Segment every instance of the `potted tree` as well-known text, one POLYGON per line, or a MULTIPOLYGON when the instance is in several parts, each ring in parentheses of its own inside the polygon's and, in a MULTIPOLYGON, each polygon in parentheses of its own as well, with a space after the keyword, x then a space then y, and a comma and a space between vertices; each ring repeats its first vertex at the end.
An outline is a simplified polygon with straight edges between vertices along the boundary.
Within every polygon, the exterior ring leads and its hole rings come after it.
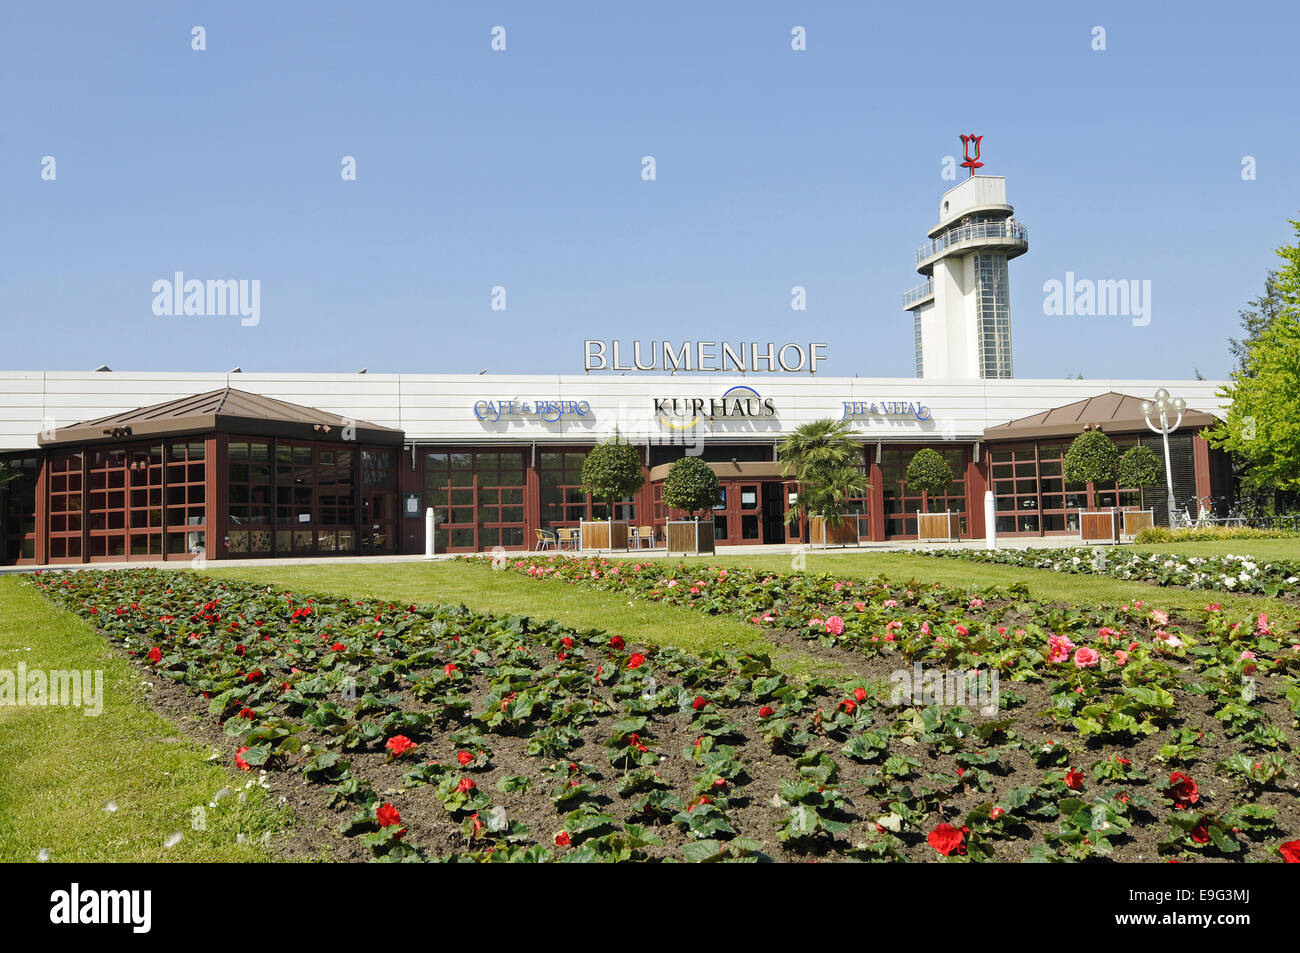
POLYGON ((637 493, 644 486, 645 476, 640 455, 636 448, 616 435, 608 441, 597 445, 587 455, 582 468, 583 488, 596 500, 608 504, 608 515, 606 521, 584 521, 580 522, 581 540, 584 549, 628 549, 628 522, 613 520, 615 504, 637 493))
MULTIPOLYGON (((1114 482, 1118 473, 1119 451, 1113 441, 1101 430, 1088 430, 1076 437, 1067 450, 1063 463, 1063 473, 1066 483, 1079 483, 1106 484, 1114 482)), ((1118 513, 1113 509, 1106 511, 1080 511, 1080 533, 1082 541, 1088 543, 1119 542, 1120 528, 1118 513)))
POLYGON ((716 474, 708 464, 697 456, 685 456, 672 464, 666 476, 662 490, 662 497, 666 506, 685 511, 692 517, 688 520, 669 520, 666 526, 667 548, 670 552, 697 553, 715 553, 714 526, 712 519, 700 519, 701 514, 707 512, 721 500, 722 490, 716 474))
MULTIPOLYGON (((1117 469, 1117 481, 1121 487, 1141 489, 1164 483, 1164 471, 1160 460, 1148 446, 1136 445, 1128 450, 1120 457, 1117 469)), ((1140 530, 1154 527, 1154 511, 1151 507, 1142 509, 1123 511, 1123 534, 1134 537, 1140 530)))
POLYGON ((782 474, 787 477, 793 474, 798 483, 797 503, 786 511, 786 521, 793 525, 799 521, 802 509, 809 515, 809 539, 824 544, 858 542, 857 522, 846 523, 844 519, 847 499, 863 494, 868 488, 862 467, 863 449, 844 422, 826 418, 801 425, 778 445, 778 459, 783 463, 782 474))
MULTIPOLYGON (((920 490, 929 496, 947 488, 953 481, 954 475, 948 462, 936 450, 925 448, 918 451, 912 458, 905 472, 905 482, 909 489, 920 490)), ((939 512, 935 505, 937 501, 928 499, 930 513, 918 512, 918 541, 949 541, 960 537, 960 517, 958 513, 946 511, 939 512)))

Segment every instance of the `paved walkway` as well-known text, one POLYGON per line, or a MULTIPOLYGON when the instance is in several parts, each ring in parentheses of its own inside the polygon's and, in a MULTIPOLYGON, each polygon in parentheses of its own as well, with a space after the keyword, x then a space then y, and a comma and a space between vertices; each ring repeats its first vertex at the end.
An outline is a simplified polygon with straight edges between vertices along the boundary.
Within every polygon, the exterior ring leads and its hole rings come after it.
MULTIPOLYGON (((0 566, 0 574, 41 571, 121 569, 149 567, 200 570, 276 566, 408 563, 424 562, 428 557, 421 555, 384 555, 380 556, 342 556, 251 558, 216 560, 192 560, 117 562, 98 562, 90 564, 60 564, 41 566, 0 566)), ((792 555, 797 552, 827 554, 904 551, 927 549, 985 548, 985 539, 939 543, 919 543, 915 541, 867 542, 857 546, 763 545, 742 545, 720 546, 715 554, 719 557, 754 555, 792 555)), ((1054 537, 1012 537, 998 540, 998 547, 1003 549, 1062 548, 1082 545, 1078 536, 1054 537)), ((619 558, 677 558, 681 553, 670 554, 661 548, 612 552, 584 551, 576 555, 602 555, 619 558)), ((431 558, 436 561, 454 559, 455 554, 438 554, 431 558)), ((541 553, 523 553, 511 550, 507 555, 538 555, 553 552, 548 550, 541 553)), ((563 555, 575 555, 571 550, 565 550, 563 555)))

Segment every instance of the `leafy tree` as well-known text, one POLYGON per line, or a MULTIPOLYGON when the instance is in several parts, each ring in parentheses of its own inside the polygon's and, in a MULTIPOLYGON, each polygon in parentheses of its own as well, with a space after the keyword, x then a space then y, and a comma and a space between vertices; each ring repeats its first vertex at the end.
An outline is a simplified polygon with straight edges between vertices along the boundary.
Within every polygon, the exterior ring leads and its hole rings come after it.
POLYGON ((1158 457, 1149 447, 1138 445, 1131 448, 1120 457, 1117 470, 1117 478, 1120 486, 1128 488, 1140 488, 1164 483, 1163 467, 1158 457))
POLYGON ((7 468, 3 461, 0 461, 0 488, 18 476, 18 472, 7 468))
POLYGON ((1251 344, 1257 340, 1263 330, 1272 325, 1279 315, 1285 313, 1286 307, 1278 285, 1278 273, 1272 270, 1266 278, 1264 293, 1248 302, 1247 307, 1239 311, 1240 322, 1244 333, 1243 338, 1229 338, 1229 350, 1237 360, 1237 371, 1244 374, 1249 374, 1247 358, 1251 344))
POLYGON ((708 464, 697 456, 685 456, 672 464, 664 481, 662 492, 663 501, 669 507, 686 511, 694 518, 702 511, 709 509, 721 500, 722 490, 716 474, 708 464))
POLYGON ((1272 496, 1274 509, 1284 509, 1300 492, 1300 220, 1290 221, 1298 241, 1276 250, 1285 265, 1268 276, 1264 297, 1251 301, 1252 310, 1242 310, 1242 321, 1248 337, 1229 343, 1240 364, 1232 374, 1232 383, 1221 390, 1218 397, 1232 401, 1226 419, 1202 433, 1212 446, 1231 452, 1240 483, 1246 493, 1260 497, 1272 496))
MULTIPOLYGON (((918 451, 911 459, 905 473, 905 482, 909 489, 921 490, 933 495, 946 488, 953 482, 954 475, 950 465, 939 453, 929 447, 918 451)), ((937 500, 930 500, 932 505, 936 504, 937 500)))
POLYGON ((799 484, 798 505, 787 510, 786 521, 795 524, 800 518, 799 506, 806 507, 809 514, 823 519, 826 525, 835 526, 841 523, 848 498, 860 495, 868 488, 861 465, 863 451, 845 422, 826 418, 804 424, 785 437, 778 447, 778 458, 782 463, 782 473, 786 476, 793 474, 799 484))
POLYGON ((1119 451, 1110 437, 1100 430, 1084 431, 1072 442, 1065 455, 1063 463, 1064 480, 1069 483, 1085 483, 1090 482, 1108 484, 1116 479, 1119 461, 1119 451))
POLYGON ((595 499, 608 504, 611 520, 616 502, 633 495, 641 489, 645 481, 640 455, 635 447, 615 436, 608 441, 597 445, 587 454, 582 470, 583 489, 595 499))
POLYGON ((1246 370, 1232 374, 1233 383, 1221 390, 1218 396, 1232 400, 1226 418, 1203 433, 1212 446, 1230 451, 1248 465, 1240 476, 1247 493, 1262 494, 1271 493, 1293 494, 1300 490, 1300 323, 1293 314, 1281 315, 1248 346, 1246 370))

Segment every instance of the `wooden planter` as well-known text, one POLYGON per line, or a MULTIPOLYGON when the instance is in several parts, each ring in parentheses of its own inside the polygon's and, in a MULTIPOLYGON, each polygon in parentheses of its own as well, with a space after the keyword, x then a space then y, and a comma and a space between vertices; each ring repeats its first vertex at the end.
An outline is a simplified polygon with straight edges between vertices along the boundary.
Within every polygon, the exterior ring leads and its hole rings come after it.
POLYGON ((960 513, 948 511, 941 513, 924 513, 918 510, 917 514, 918 526, 918 541, 928 542, 939 541, 952 541, 960 538, 960 513))
POLYGON ((582 521, 580 525, 581 539, 580 543, 583 550, 628 550, 628 530, 629 524, 625 521, 582 521))
POLYGON ((665 523, 667 554, 678 552, 685 554, 715 554, 714 525, 712 519, 700 520, 670 520, 665 523))
POLYGON ((1133 537, 1145 529, 1154 528, 1154 510, 1148 509, 1146 510, 1123 510, 1123 535, 1133 537))
POLYGON ((1089 512, 1080 510, 1080 532, 1081 540, 1085 543, 1119 543, 1121 522, 1119 513, 1113 510, 1089 512))
POLYGON ((822 517, 812 515, 809 519, 809 537, 810 543, 826 546, 831 545, 855 545, 859 544, 858 525, 858 518, 856 514, 847 514, 838 525, 826 525, 822 517))

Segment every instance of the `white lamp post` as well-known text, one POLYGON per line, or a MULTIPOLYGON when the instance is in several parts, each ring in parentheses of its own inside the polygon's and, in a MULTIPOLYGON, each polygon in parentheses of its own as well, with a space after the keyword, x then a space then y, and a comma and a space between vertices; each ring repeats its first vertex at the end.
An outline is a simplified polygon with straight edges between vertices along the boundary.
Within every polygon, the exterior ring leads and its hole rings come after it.
POLYGON ((1170 464, 1169 435, 1180 426, 1186 403, 1182 398, 1171 398, 1168 390, 1162 387, 1156 391, 1154 401, 1142 401, 1141 408, 1149 429, 1162 435, 1167 489, 1168 496, 1167 501, 1170 525, 1173 526, 1173 516, 1176 506, 1170 464), (1157 413, 1159 421, 1158 425, 1151 420, 1153 411, 1157 413), (1171 425, 1169 420, 1176 414, 1176 418, 1171 425))

